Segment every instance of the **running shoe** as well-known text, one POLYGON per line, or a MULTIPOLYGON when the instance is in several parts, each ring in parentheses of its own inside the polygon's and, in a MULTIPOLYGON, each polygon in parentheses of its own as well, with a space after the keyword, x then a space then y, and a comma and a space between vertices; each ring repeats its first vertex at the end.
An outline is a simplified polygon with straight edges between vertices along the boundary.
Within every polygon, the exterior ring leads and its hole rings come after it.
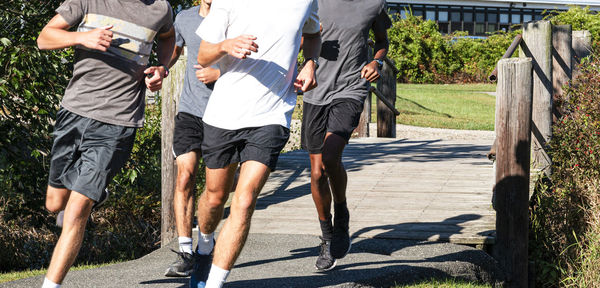
POLYGON ((351 246, 351 241, 349 233, 349 212, 345 206, 336 210, 334 217, 334 226, 331 244, 331 255, 336 259, 342 259, 347 255, 350 250, 351 246))
POLYGON ((327 240, 325 240, 321 237, 319 237, 321 240, 320 248, 320 252, 315 265, 316 269, 320 272, 323 272, 328 271, 334 268, 335 267, 337 262, 335 258, 332 257, 330 251, 331 241, 327 240))
POLYGON ((173 250, 172 251, 177 254, 177 258, 168 268, 165 273, 165 276, 170 277, 189 277, 192 272, 194 268, 194 257, 191 253, 180 252, 173 250))

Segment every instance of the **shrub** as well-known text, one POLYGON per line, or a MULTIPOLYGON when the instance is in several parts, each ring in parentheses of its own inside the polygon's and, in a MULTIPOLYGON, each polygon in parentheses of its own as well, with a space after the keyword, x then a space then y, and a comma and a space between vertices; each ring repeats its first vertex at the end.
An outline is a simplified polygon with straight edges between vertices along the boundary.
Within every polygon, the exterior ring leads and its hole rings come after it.
POLYGON ((537 280, 540 286, 558 286, 595 287, 600 286, 600 202, 600 59, 597 55, 600 49, 596 44, 593 56, 581 67, 582 73, 566 91, 565 96, 556 104, 565 113, 553 127, 553 137, 550 143, 550 154, 553 160, 552 169, 552 180, 537 186, 532 208, 531 217, 530 254, 536 263, 537 280))
POLYGON ((580 30, 589 30, 592 36, 592 39, 596 41, 600 40, 600 18, 596 12, 590 10, 589 6, 584 8, 577 6, 572 6, 568 11, 564 11, 560 12, 557 11, 553 11, 546 13, 545 19, 549 20, 555 25, 572 25, 573 31, 580 30))

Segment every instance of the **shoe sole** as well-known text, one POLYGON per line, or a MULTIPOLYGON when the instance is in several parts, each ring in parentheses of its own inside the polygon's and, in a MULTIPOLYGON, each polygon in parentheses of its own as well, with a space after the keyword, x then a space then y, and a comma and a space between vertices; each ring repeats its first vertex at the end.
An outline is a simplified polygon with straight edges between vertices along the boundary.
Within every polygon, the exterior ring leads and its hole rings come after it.
POLYGON ((188 271, 180 272, 172 271, 168 268, 165 273, 164 276, 167 277, 189 277, 191 274, 193 270, 194 269, 192 269, 188 271))
POLYGON ((331 255, 337 259, 342 259, 347 256, 351 249, 352 245, 352 238, 349 238, 349 241, 348 248, 345 253, 341 256, 340 257, 336 257, 333 255, 331 255))
POLYGON ((326 272, 331 270, 335 268, 337 263, 337 259, 335 260, 334 261, 334 262, 332 266, 325 269, 319 269, 319 268, 315 266, 315 267, 317 270, 317 272, 326 272))

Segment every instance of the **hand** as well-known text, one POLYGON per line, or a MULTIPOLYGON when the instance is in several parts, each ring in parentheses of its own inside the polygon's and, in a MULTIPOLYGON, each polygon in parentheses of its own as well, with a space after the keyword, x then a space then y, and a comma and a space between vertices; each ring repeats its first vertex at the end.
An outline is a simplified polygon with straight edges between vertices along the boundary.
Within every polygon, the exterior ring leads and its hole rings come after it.
POLYGON ((253 36, 249 35, 242 35, 235 38, 226 40, 222 42, 222 50, 226 51, 230 55, 236 58, 244 59, 253 52, 258 52, 258 45, 254 42, 257 38, 253 36))
POLYGON ((80 38, 78 42, 82 45, 88 48, 97 50, 102 51, 106 51, 110 46, 111 40, 112 42, 113 32, 109 29, 113 29, 113 25, 108 25, 110 26, 106 26, 98 28, 82 33, 80 38))
POLYGON ((220 70, 209 67, 205 68, 202 66, 197 64, 193 66, 196 70, 195 74, 197 79, 205 84, 209 84, 215 82, 220 76, 220 70))
POLYGON ((145 75, 149 75, 149 77, 145 77, 145 83, 147 87, 150 91, 155 92, 161 89, 163 80, 166 73, 164 67, 160 66, 152 66, 143 71, 145 75))
POLYGON ((310 91, 318 85, 316 79, 315 70, 315 63, 312 61, 308 61, 302 69, 294 83, 294 87, 298 90, 299 89, 304 92, 310 91))
POLYGON ((375 81, 380 77, 380 73, 377 62, 373 61, 365 65, 361 71, 361 78, 365 78, 366 79, 370 82, 374 82, 375 81))

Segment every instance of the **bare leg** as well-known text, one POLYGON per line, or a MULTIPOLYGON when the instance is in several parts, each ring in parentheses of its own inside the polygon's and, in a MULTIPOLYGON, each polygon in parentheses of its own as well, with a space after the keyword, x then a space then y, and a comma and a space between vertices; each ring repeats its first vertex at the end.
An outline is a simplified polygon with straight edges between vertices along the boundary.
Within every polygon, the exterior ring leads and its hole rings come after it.
POLYGON ((346 201, 347 174, 341 160, 342 153, 345 147, 346 143, 345 139, 337 135, 328 132, 325 139, 322 156, 326 174, 327 174, 330 183, 334 201, 336 203, 341 203, 346 201))
POLYGON ((67 204, 71 191, 65 188, 56 188, 51 186, 47 186, 46 201, 45 205, 47 210, 55 213, 64 210, 67 204))
POLYGON ((234 163, 224 168, 214 169, 206 168, 206 187, 198 202, 198 225, 201 232, 205 234, 209 234, 215 231, 219 223, 223 216, 224 206, 228 198, 229 193, 232 188, 234 176, 238 163, 234 163))
POLYGON ((313 200, 317 209, 319 219, 322 221, 325 221, 331 217, 331 204, 332 198, 327 176, 325 172, 325 168, 322 161, 322 154, 309 154, 310 159, 311 163, 311 191, 313 200))
POLYGON ((179 237, 192 237, 192 223, 194 211, 194 191, 198 162, 198 154, 195 150, 188 153, 180 155, 176 158, 177 166, 177 177, 174 198, 174 211, 175 215, 177 232, 179 237))
POLYGON ((54 283, 62 283, 69 269, 72 265, 78 253, 81 246, 88 217, 89 217, 94 201, 79 193, 71 193, 65 209, 62 232, 53 253, 46 277, 54 283))
POLYGON ((239 178, 234 197, 230 209, 231 212, 222 229, 219 235, 219 239, 216 244, 214 256, 213 264, 225 270, 231 270, 245 243, 249 231, 251 219, 255 206, 257 197, 264 185, 270 173, 269 168, 264 164, 254 161, 247 161, 242 164, 239 178))

